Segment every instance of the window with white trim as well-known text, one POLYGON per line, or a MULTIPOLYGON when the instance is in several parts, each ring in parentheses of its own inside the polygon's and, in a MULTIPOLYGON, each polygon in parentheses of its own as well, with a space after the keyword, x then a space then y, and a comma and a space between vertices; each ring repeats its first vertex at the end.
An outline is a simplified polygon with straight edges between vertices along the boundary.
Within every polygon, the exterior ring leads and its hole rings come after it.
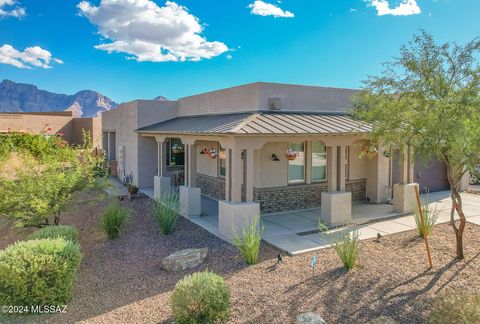
POLYGON ((292 160, 288 159, 288 183, 301 183, 305 182, 305 142, 290 142, 289 145, 289 150, 296 153, 296 157, 292 160))
POLYGON ((312 181, 323 181, 327 180, 327 153, 325 145, 319 141, 312 141, 312 181))

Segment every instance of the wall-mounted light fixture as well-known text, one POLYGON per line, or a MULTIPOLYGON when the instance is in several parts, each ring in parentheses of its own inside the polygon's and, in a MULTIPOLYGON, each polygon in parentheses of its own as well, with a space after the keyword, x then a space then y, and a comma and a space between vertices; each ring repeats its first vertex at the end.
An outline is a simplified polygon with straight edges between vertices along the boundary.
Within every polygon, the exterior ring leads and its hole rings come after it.
POLYGON ((276 154, 272 154, 272 161, 280 161, 276 154))

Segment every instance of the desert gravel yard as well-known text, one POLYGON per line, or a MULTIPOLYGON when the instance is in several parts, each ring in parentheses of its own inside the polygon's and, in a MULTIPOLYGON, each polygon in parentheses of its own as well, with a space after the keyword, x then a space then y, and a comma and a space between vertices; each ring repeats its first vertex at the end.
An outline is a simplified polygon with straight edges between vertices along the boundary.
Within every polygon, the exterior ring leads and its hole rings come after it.
MULTIPOLYGON (((90 323, 152 323, 171 322, 170 297, 176 282, 186 274, 207 268, 225 277, 232 293, 231 323, 293 323, 298 314, 309 311, 317 312, 329 323, 362 323, 381 315, 391 316, 400 323, 419 323, 424 321, 435 296, 446 291, 480 291, 480 226, 468 224, 465 233, 465 261, 454 260, 454 237, 451 228, 445 224, 436 226, 430 240, 434 265, 433 271, 426 271, 423 241, 416 237, 416 232, 410 231, 360 243, 360 266, 346 273, 332 248, 294 257, 284 257, 283 263, 277 264, 278 251, 267 245, 262 246, 259 264, 247 268, 236 249, 186 219, 180 218, 174 233, 169 236, 161 236, 149 212, 150 200, 146 198, 121 202, 124 206, 132 209, 133 213, 130 224, 116 241, 108 241, 98 229, 98 219, 108 202, 98 198, 98 193, 91 191, 80 196, 67 214, 62 219, 62 223, 76 225, 79 229, 84 258, 76 281, 74 297, 68 305, 67 314, 22 318, 18 322, 30 321, 34 322, 63 323, 81 322, 90 323), (208 247, 209 253, 204 263, 197 269, 170 274, 160 268, 161 259, 180 249, 208 247), (317 272, 313 277, 309 262, 314 254, 318 257, 317 272)), ((3 246, 13 240, 12 235, 1 238, 3 246)))

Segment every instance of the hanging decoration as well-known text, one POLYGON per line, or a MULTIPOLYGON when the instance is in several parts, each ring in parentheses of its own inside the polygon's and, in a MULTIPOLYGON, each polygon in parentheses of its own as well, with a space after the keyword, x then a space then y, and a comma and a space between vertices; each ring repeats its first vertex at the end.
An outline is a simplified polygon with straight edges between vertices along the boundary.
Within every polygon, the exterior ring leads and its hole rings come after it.
POLYGON ((298 157, 299 153, 292 150, 293 149, 288 149, 285 153, 285 158, 286 156, 287 160, 292 161, 296 159, 298 157))
POLYGON ((374 158, 378 153, 378 150, 376 146, 368 143, 368 144, 363 145, 362 148, 360 155, 360 157, 374 158))
POLYGON ((174 144, 171 149, 174 154, 184 153, 183 152, 184 150, 182 146, 177 144, 174 144))

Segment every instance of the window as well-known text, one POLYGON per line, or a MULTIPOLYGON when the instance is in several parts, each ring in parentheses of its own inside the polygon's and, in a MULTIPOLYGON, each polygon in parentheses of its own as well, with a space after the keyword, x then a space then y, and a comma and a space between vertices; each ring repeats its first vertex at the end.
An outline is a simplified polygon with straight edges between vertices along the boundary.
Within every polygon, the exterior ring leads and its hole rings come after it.
POLYGON ((327 160, 326 155, 327 157, 326 149, 325 145, 318 141, 313 141, 312 144, 312 181, 325 181, 327 178, 327 160))
POLYGON ((219 145, 218 144, 219 150, 218 160, 219 162, 219 176, 221 177, 225 177, 226 175, 226 150, 219 145))
POLYGON ((350 146, 346 146, 345 149, 345 178, 347 181, 350 177, 349 173, 350 157, 350 146))
POLYGON ((288 183, 300 183, 305 181, 305 142, 293 142, 289 144, 289 149, 297 154, 296 159, 288 161, 288 183))
POLYGON ((184 146, 179 138, 170 138, 167 142, 166 160, 168 166, 183 166, 184 164, 184 146))

